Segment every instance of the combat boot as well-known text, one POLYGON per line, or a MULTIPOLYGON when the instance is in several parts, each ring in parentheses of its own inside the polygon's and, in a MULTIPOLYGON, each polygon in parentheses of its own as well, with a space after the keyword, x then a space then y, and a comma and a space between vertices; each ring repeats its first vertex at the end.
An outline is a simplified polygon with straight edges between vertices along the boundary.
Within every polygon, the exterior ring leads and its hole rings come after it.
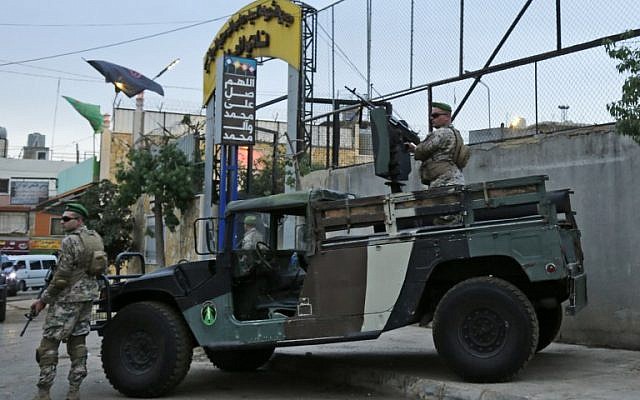
POLYGON ((43 389, 45 388, 38 388, 38 394, 32 399, 35 400, 51 400, 49 389, 49 388, 43 389))
POLYGON ((66 398, 66 400, 80 400, 79 390, 79 386, 70 385, 68 391, 66 398))

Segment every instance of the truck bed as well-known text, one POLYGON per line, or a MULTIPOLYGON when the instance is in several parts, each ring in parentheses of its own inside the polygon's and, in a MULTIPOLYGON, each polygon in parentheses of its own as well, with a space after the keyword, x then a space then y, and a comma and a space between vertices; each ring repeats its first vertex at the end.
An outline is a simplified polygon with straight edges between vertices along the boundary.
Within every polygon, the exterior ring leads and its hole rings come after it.
POLYGON ((473 226, 491 221, 496 222, 524 218, 538 218, 549 223, 557 223, 559 213, 561 221, 575 226, 569 198, 570 190, 562 190, 547 192, 545 186, 548 176, 540 175, 469 184, 465 186, 451 186, 427 190, 316 203, 313 205, 316 230, 319 237, 326 237, 327 233, 338 231, 350 231, 356 228, 373 227, 374 232, 392 234, 404 229, 420 228, 437 229, 446 229, 455 226, 473 226), (454 222, 446 224, 438 223, 438 219, 446 219, 447 217, 454 222))

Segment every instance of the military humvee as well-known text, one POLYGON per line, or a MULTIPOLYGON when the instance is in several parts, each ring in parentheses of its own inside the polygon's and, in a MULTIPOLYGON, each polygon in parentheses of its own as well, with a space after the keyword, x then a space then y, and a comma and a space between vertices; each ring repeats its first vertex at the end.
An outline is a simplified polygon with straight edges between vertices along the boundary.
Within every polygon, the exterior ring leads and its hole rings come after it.
POLYGON ((565 314, 573 315, 586 305, 586 283, 579 231, 570 205, 570 190, 545 191, 545 176, 532 176, 451 187, 362 198, 327 190, 312 190, 230 202, 225 217, 226 234, 214 259, 183 263, 135 277, 108 277, 97 310, 101 318, 92 324, 103 338, 101 355, 105 374, 115 389, 128 396, 151 397, 163 395, 182 381, 188 371, 194 346, 201 346, 212 363, 225 371, 243 371, 256 369, 268 361, 276 347, 374 339, 384 332, 411 324, 431 324, 437 352, 463 379, 478 382, 508 381, 524 368, 533 355, 551 343, 560 328, 565 300, 565 314), (244 216, 254 215, 262 239, 252 248, 241 248, 244 216))

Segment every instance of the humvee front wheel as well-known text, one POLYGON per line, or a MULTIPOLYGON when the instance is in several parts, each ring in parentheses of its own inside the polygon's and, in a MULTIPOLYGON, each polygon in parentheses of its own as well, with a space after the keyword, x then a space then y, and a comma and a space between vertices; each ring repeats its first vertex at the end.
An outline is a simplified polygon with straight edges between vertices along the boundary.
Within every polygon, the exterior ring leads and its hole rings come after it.
POLYGON ((452 368, 465 380, 476 382, 498 382, 510 380, 523 368, 534 354, 538 341, 538 324, 534 308, 526 296, 516 287, 507 281, 493 277, 480 277, 466 280, 456 285, 447 292, 438 305, 434 316, 433 331, 434 342, 438 352, 452 368))
POLYGON ((193 347, 190 334, 181 317, 174 309, 165 304, 157 302, 139 302, 131 304, 120 310, 105 328, 101 351, 103 369, 109 381, 115 389, 127 396, 134 397, 157 397, 169 392, 183 380, 190 368, 193 347))
POLYGON ((269 347, 254 349, 215 350, 204 346, 204 351, 209 359, 215 366, 224 371, 232 372, 249 371, 255 370, 263 365, 270 359, 274 352, 275 347, 271 346, 269 347))

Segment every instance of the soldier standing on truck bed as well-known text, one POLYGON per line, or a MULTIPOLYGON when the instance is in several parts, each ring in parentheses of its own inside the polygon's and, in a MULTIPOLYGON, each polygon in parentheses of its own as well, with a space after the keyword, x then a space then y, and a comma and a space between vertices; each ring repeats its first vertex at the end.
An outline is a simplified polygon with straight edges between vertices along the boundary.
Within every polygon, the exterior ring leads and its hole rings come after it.
POLYGON ((43 293, 31 306, 32 312, 36 315, 50 304, 43 327, 43 335, 40 345, 36 351, 36 358, 40 367, 40 374, 38 382, 38 392, 34 400, 50 400, 49 392, 55 378, 58 359, 58 349, 61 341, 66 343, 71 365, 68 377, 70 387, 66 398, 72 400, 79 399, 79 386, 87 374, 86 364, 87 358, 86 336, 90 331, 90 321, 92 302, 98 297, 98 287, 93 270, 95 258, 99 252, 104 256, 102 239, 96 232, 85 228, 84 221, 88 216, 87 208, 78 203, 67 204, 60 221, 67 236, 62 241, 58 265, 50 284, 43 293))
POLYGON ((420 169, 421 182, 431 188, 452 185, 464 185, 465 181, 462 171, 469 157, 468 149, 464 144, 459 132, 451 125, 451 106, 444 103, 433 102, 430 115, 430 120, 435 130, 428 134, 424 141, 417 145, 410 142, 406 143, 408 150, 415 153, 415 159, 422 161, 420 169))

